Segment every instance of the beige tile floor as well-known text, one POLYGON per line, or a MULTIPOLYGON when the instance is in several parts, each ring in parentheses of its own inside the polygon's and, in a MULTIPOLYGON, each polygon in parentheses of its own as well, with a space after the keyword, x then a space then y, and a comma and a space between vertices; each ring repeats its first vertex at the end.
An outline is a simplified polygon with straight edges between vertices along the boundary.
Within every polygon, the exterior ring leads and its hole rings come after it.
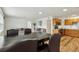
POLYGON ((79 52, 79 38, 67 36, 63 36, 61 39, 60 44, 60 51, 63 52, 79 52))

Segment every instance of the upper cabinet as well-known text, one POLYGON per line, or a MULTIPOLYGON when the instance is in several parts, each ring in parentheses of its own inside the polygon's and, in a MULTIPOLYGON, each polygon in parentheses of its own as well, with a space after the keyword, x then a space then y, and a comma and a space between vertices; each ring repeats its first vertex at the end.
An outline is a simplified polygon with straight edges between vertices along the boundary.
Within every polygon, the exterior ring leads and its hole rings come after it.
POLYGON ((72 25, 79 22, 79 18, 74 18, 76 19, 69 19, 65 20, 65 25, 72 25))
POLYGON ((53 24, 56 25, 61 25, 61 19, 57 18, 53 18, 53 24))

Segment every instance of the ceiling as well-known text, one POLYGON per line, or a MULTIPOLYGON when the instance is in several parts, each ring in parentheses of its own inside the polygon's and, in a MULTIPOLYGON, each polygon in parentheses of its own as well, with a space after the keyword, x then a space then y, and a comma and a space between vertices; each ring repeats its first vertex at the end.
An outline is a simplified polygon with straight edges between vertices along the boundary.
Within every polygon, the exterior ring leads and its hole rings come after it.
POLYGON ((79 8, 77 7, 3 7, 2 9, 5 16, 10 17, 24 18, 32 20, 40 18, 49 16, 56 17, 65 17, 74 15, 74 14, 78 16, 79 14, 79 8), (66 9, 68 10, 64 12, 64 11, 61 10, 66 9), (42 12, 42 14, 39 14, 39 12, 42 12))

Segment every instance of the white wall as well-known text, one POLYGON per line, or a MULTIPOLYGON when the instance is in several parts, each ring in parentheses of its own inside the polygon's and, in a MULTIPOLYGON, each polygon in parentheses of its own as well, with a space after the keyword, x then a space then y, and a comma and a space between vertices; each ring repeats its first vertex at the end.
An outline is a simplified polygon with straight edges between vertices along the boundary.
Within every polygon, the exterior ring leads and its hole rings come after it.
POLYGON ((2 11, 0 7, 0 48, 2 48, 4 44, 4 21, 3 16, 4 16, 2 11))
POLYGON ((29 20, 21 18, 8 17, 5 17, 5 22, 4 20, 5 24, 5 36, 6 34, 6 30, 12 29, 23 28, 32 28, 31 24, 35 21, 31 20, 29 20))
POLYGON ((27 20, 25 19, 18 18, 14 18, 6 17, 5 20, 5 25, 6 23, 5 28, 6 30, 19 28, 26 28, 27 26, 27 20))
POLYGON ((48 30, 45 32, 50 33, 51 33, 51 18, 50 17, 46 17, 34 20, 29 20, 21 18, 8 17, 5 17, 5 36, 6 34, 6 30, 20 28, 31 28, 33 32, 33 24, 31 24, 36 22, 37 24, 37 28, 44 28, 48 30), (39 25, 39 21, 42 21, 42 26, 39 25))

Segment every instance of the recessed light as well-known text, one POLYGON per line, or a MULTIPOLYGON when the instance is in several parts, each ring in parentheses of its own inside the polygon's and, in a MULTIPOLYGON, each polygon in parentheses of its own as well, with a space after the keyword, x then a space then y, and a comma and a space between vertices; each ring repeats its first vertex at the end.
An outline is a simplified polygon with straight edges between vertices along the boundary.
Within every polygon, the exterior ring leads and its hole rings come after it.
POLYGON ((40 11, 39 13, 38 11, 38 14, 42 14, 44 13, 40 11))
POLYGON ((64 13, 65 12, 69 9, 63 9, 64 13))

